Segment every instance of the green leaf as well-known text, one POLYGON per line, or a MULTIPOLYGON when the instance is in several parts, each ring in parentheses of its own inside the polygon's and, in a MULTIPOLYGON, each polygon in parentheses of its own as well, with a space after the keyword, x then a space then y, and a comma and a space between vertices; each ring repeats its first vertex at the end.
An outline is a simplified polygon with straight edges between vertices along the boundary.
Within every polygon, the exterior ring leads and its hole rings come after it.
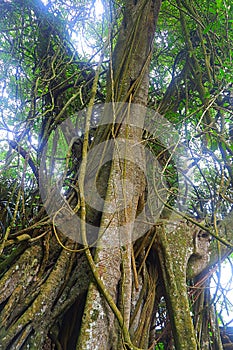
POLYGON ((217 8, 220 9, 222 5, 222 0, 216 0, 217 8))

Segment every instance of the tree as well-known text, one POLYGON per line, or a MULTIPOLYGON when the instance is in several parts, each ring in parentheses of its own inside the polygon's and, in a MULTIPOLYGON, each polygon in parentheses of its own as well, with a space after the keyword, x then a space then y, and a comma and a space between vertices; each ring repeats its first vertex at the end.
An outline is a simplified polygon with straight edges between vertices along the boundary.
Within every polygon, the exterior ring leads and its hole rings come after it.
POLYGON ((95 14, 95 3, 51 1, 45 6, 41 0, 14 1, 3 0, 1 4, 1 124, 2 136, 1 206, 0 319, 0 349, 196 349, 222 349, 226 347, 219 331, 218 321, 209 287, 211 276, 223 259, 231 254, 233 245, 232 224, 232 61, 231 1, 211 3, 207 2, 178 0, 173 2, 150 0, 106 2, 102 19, 95 14), (86 43, 83 54, 77 42, 81 40, 80 32, 84 33, 86 43), (121 148, 124 143, 127 156, 122 157, 121 148), (99 198, 91 191, 94 182, 99 198), (155 122, 155 130, 145 126, 155 122), (144 227, 154 216, 158 219, 144 227), (147 154, 152 155, 151 162, 147 162, 147 154), (74 133, 73 120, 79 132, 74 133), (151 192, 150 181, 155 187, 151 192), (62 176, 57 180, 56 176, 62 172, 62 176), (86 49, 89 40, 91 49, 86 49))

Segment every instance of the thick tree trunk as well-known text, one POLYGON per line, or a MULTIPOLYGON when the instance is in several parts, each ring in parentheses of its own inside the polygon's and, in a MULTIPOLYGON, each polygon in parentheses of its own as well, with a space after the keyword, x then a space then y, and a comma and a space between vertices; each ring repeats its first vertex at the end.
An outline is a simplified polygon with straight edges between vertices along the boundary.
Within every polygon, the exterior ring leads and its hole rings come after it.
MULTIPOLYGON (((105 248, 101 239, 101 247, 97 247, 95 262, 99 274, 115 303, 120 298, 119 305, 125 327, 129 328, 131 305, 132 273, 131 260, 132 249, 133 223, 136 216, 139 198, 145 189, 145 184, 141 174, 137 174, 138 170, 127 162, 124 164, 120 161, 112 163, 110 171, 103 212, 99 236, 108 228, 109 235, 105 233, 105 248), (127 211, 120 217, 105 214, 112 211, 112 203, 116 203, 116 208, 122 201, 122 194, 125 198, 125 202, 131 204, 127 206, 127 211), (123 236, 127 237, 125 247, 121 247, 119 229, 122 224, 125 228, 123 236), (131 190, 123 184, 121 188, 115 188, 116 184, 123 181, 131 183, 131 190), (109 242, 117 242, 115 249, 111 249, 109 242), (121 290, 119 294, 119 285, 121 290)), ((113 56, 109 76, 107 100, 114 103, 118 101, 139 103, 146 106, 148 93, 149 79, 149 66, 151 57, 154 33, 160 6, 160 1, 149 1, 142 0, 135 2, 126 0, 126 4, 123 21, 113 56)), ((123 347, 121 330, 114 320, 114 315, 101 294, 96 284, 92 283, 89 288, 82 326, 77 349, 108 349, 112 347, 115 349, 123 347)), ((133 142, 131 150, 127 150, 132 160, 136 156, 143 164, 144 159, 143 154, 132 155, 134 145, 141 141, 144 121, 144 117, 139 107, 129 104, 130 116, 134 115, 136 120, 141 119, 139 128, 122 124, 115 137, 115 148, 113 156, 118 152, 118 139, 123 138, 133 142)), ((116 111, 116 123, 118 120, 118 116, 116 111)), ((131 120, 132 125, 135 120, 131 120)))
POLYGON ((171 224, 163 226, 159 229, 158 238, 159 245, 158 252, 162 270, 166 301, 167 305, 173 333, 175 348, 181 350, 191 349, 193 350, 197 349, 197 344, 192 319, 190 313, 190 308, 187 291, 187 283, 186 285, 187 272, 186 274, 188 260, 193 253, 193 229, 190 229, 186 223, 180 220, 176 222, 175 219, 171 224))

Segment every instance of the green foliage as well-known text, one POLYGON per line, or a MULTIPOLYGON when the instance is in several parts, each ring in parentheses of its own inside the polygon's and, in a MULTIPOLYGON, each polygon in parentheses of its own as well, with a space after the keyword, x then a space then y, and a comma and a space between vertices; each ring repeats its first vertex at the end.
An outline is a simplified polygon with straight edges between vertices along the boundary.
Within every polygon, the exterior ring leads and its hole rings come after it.
MULTIPOLYGON (((0 29, 2 33, 0 41, 1 114, 0 127, 2 132, 1 153, 1 164, 10 162, 11 177, 16 179, 23 170, 24 159, 7 145, 7 137, 12 138, 29 154, 37 168, 39 164, 39 157, 49 136, 64 119, 73 115, 87 104, 94 75, 94 67, 100 49, 106 45, 106 60, 114 47, 122 15, 122 4, 116 2, 115 7, 104 8, 105 15, 97 14, 94 4, 86 4, 77 1, 73 4, 60 1, 53 1, 46 6, 41 2, 22 3, 14 1, 1 3, 1 16, 0 29), (111 17, 112 21, 110 32, 108 24, 111 17), (73 94, 77 94, 77 98, 72 100, 73 94), (106 44, 111 39, 111 47, 106 44)), ((190 162, 189 171, 192 175, 189 180, 193 189, 189 201, 190 214, 200 216, 208 214, 223 217, 228 213, 232 203, 222 198, 231 198, 232 172, 231 158, 233 153, 231 129, 232 119, 232 89, 231 80, 233 75, 232 60, 232 5, 231 1, 202 2, 197 0, 194 2, 182 1, 182 6, 167 1, 163 1, 158 23, 150 72, 149 106, 165 115, 181 134, 181 141, 185 145, 190 162)), ((99 89, 96 102, 104 101, 105 96, 107 60, 99 79, 99 89)), ((176 185, 176 169, 169 168, 171 187, 176 185)), ((155 143, 149 147, 157 148, 155 143)), ((32 174, 29 166, 27 172, 32 174)))
MULTIPOLYGON (((105 59, 101 67, 96 98, 96 103, 105 101, 107 74, 112 53, 117 41, 124 3, 120 1, 114 1, 103 9, 103 14, 96 15, 94 2, 53 0, 46 6, 40 1, 12 1, 1 1, 0 8, 0 193, 4 216, 1 221, 5 231, 12 221, 8 218, 17 213, 13 231, 27 227, 41 210, 37 173, 43 151, 46 144, 52 156, 47 160, 49 168, 54 162, 52 149, 57 128, 66 118, 74 116, 89 103, 96 66, 100 51, 105 47, 105 59)), ((185 198, 189 215, 200 219, 208 217, 211 225, 217 220, 222 220, 232 212, 232 203, 233 171, 232 167, 233 151, 233 134, 232 127, 233 93, 232 78, 233 74, 232 53, 233 34, 232 25, 233 4, 230 0, 196 1, 163 1, 157 27, 150 70, 150 80, 148 106, 165 116, 178 132, 187 157, 187 168, 177 169, 169 151, 155 140, 148 141, 148 146, 158 157, 161 167, 166 170, 165 174, 173 195, 170 204, 174 203, 177 192, 177 173, 181 173, 186 177, 189 189, 185 198)), ((73 159, 66 160, 67 141, 63 142, 56 150, 56 157, 61 156, 60 168, 52 168, 54 174, 64 168, 64 162, 73 176, 76 170, 73 159)), ((70 179, 65 178, 64 190, 70 189, 70 179)), ((155 346, 155 350, 166 349, 162 341, 155 346)))

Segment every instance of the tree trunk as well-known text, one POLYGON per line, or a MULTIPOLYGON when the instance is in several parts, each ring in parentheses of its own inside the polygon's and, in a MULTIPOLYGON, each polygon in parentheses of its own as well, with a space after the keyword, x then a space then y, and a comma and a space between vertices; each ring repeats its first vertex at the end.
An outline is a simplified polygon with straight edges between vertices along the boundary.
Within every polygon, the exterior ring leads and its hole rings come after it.
MULTIPOLYGON (((131 307, 132 269, 131 265, 133 225, 137 210, 139 198, 145 190, 145 183, 138 170, 128 162, 123 163, 119 160, 113 162, 110 171, 105 200, 104 212, 101 220, 100 235, 105 232, 104 247, 101 239, 101 247, 97 246, 95 261, 98 272, 115 304, 120 297, 119 306, 125 328, 129 329, 131 307), (111 207, 113 202, 117 205, 122 202, 122 194, 128 206, 126 212, 119 217, 105 214, 112 211, 111 207), (125 226, 123 236, 127 237, 125 246, 121 248, 119 230, 121 225, 125 226), (121 188, 115 188, 116 184, 122 181, 126 183, 131 182, 131 190, 123 184, 121 188), (119 243, 114 244, 114 250, 109 243, 114 240, 119 243), (109 235, 105 233, 108 227, 109 235), (125 169, 123 173, 121 168, 125 169)), ((113 103, 120 101, 139 103, 146 106, 148 93, 149 79, 149 67, 152 50, 153 39, 160 6, 160 1, 143 1, 135 2, 127 0, 124 16, 116 46, 113 54, 112 67, 109 74, 107 100, 113 103)), ((126 339, 122 338, 121 329, 114 319, 114 314, 107 304, 105 298, 100 292, 96 283, 91 283, 89 290, 77 349, 114 349, 122 348, 126 339)), ((130 105, 130 116, 134 116, 135 120, 140 120, 140 128, 121 124, 115 136, 115 149, 112 155, 117 154, 118 150, 117 140, 122 138, 132 141, 132 149, 126 151, 133 161, 132 151, 135 144, 141 141, 144 119, 139 105, 130 105)), ((143 162, 143 154, 133 155, 143 162)), ((116 124, 121 116, 116 113, 116 124)), ((135 123, 132 117, 131 124, 135 123)))

